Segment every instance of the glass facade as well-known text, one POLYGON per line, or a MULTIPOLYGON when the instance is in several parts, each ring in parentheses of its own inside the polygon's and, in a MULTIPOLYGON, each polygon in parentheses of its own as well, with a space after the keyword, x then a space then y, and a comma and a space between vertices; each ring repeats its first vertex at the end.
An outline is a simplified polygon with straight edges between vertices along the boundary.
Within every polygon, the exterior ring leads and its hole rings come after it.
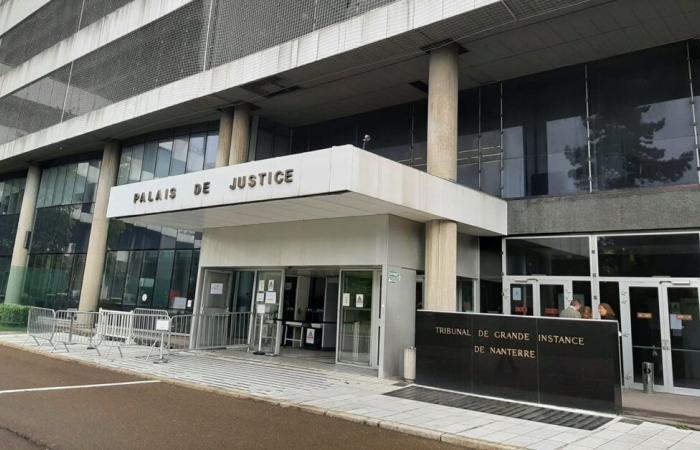
POLYGON ((691 234, 642 235, 630 236, 603 236, 598 238, 597 244, 600 276, 609 277, 648 277, 655 276, 678 277, 700 277, 700 240, 697 233, 691 234))
POLYGON ((4 301, 6 287, 9 274, 18 221, 22 202, 26 178, 23 177, 19 178, 13 178, 0 181, 0 303, 4 301))
MULTIPOLYGON (((627 188, 698 183, 696 137, 691 100, 691 81, 700 76, 700 44, 682 42, 599 61, 569 67, 462 91, 459 96, 458 137, 458 183, 503 198, 564 195, 627 188)), ((426 168, 427 101, 417 101, 360 114, 293 128, 260 119, 256 138, 251 141, 251 159, 262 159, 330 147, 334 145, 351 144, 422 170, 426 168), (371 136, 367 142, 362 142, 365 135, 371 136)))
POLYGON ((589 242, 588 237, 564 237, 562 238, 546 238, 510 239, 506 240, 507 270, 507 275, 543 275, 558 276, 562 275, 583 276, 590 276, 589 242))
POLYGON ((91 159, 48 167, 43 170, 37 199, 37 207, 29 252, 28 267, 21 301, 26 304, 57 309, 78 307, 83 274, 94 208, 94 199, 100 172, 100 159, 91 159))
POLYGON ((100 306, 108 308, 129 310, 137 307, 167 309, 174 313, 192 310, 194 300, 201 243, 201 233, 164 227, 142 227, 111 219, 108 236, 108 249, 100 294, 100 306))
MULTIPOLYGON (((174 313, 191 312, 193 308, 199 261, 199 250, 201 246, 201 233, 158 226, 142 227, 111 219, 108 234, 108 248, 99 301, 101 307, 129 310, 135 307, 166 309, 174 313)), ((218 144, 218 123, 206 123, 167 131, 128 141, 122 150, 117 185, 125 184, 210 169, 215 167, 218 144)))
POLYGON ((155 135, 127 142, 122 150, 118 175, 117 184, 120 185, 170 176, 210 169, 215 167, 218 144, 217 123, 209 123, 191 127, 172 130, 155 135))

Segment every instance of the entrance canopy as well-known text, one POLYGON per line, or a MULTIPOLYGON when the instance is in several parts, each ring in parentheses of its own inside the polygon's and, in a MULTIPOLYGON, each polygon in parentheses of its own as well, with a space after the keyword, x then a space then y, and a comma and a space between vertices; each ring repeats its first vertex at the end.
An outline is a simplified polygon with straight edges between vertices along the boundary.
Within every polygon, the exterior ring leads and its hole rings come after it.
POLYGON ((110 194, 108 217, 139 225, 159 225, 190 230, 306 220, 388 214, 419 222, 441 219, 457 222, 460 232, 476 235, 505 235, 507 228, 507 204, 503 200, 445 180, 351 146, 347 145, 327 149, 252 162, 114 187, 110 194))

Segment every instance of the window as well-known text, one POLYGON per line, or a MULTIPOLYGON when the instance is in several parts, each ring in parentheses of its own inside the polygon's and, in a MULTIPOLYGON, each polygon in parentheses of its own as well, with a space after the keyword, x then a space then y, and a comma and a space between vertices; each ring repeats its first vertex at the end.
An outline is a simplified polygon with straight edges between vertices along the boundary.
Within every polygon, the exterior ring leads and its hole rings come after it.
POLYGON ((21 300, 24 304, 54 308, 72 308, 78 306, 93 213, 95 189, 99 178, 100 159, 48 167, 43 170, 37 200, 37 207, 29 251, 30 255, 21 300))
POLYGON ((205 148, 205 144, 206 134, 195 134, 190 136, 189 141, 189 150, 187 158, 187 165, 186 172, 192 172, 200 171, 204 168, 205 148))
POLYGON ((479 282, 480 312, 485 313, 496 313, 501 314, 503 309, 502 300, 502 239, 499 237, 479 237, 479 262, 480 278, 479 282))
POLYGON ((120 185, 198 171, 215 167, 218 148, 218 132, 214 131, 207 132, 206 128, 211 128, 214 124, 204 124, 190 127, 184 130, 180 129, 174 138, 163 138, 164 134, 173 134, 175 130, 160 134, 161 139, 142 139, 136 143, 125 146, 122 150, 117 182, 120 185))
POLYGON ((507 275, 559 275, 586 276, 590 275, 589 241, 587 237, 565 237, 557 238, 506 239, 507 275))
POLYGON ((474 280, 466 278, 458 278, 457 283, 457 299, 456 312, 476 312, 474 297, 474 280))
POLYGON ((685 44, 675 44, 596 62, 589 65, 589 77, 591 105, 591 138, 593 165, 594 187, 599 190, 646 186, 697 183, 696 163, 695 157, 687 57, 685 44))
POLYGON ((583 65, 567 68, 509 81, 503 82, 503 120, 506 157, 504 164, 508 172, 504 179, 504 197, 516 197, 542 195, 557 195, 589 190, 588 178, 585 73, 583 65))
POLYGON ((603 236, 598 238, 598 255, 600 276, 613 277, 646 277, 657 276, 680 277, 700 277, 700 241, 697 233, 692 234, 643 235, 633 236, 603 236))

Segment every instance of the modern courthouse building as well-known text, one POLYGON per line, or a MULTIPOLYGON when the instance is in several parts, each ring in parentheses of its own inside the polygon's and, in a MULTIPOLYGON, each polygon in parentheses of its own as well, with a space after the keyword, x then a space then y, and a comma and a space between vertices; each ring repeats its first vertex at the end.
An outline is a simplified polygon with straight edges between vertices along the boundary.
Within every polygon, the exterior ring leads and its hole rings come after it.
POLYGON ((697 122, 700 86, 700 1, 681 0, 0 0, 0 292, 4 302, 64 309, 167 309, 172 314, 247 313, 251 347, 274 353, 315 352, 339 364, 364 365, 383 377, 402 375, 403 348, 413 345, 416 309, 555 317, 575 298, 600 321, 598 304, 609 304, 620 324, 625 387, 640 388, 642 361, 655 362, 657 391, 700 394, 700 189, 697 122))

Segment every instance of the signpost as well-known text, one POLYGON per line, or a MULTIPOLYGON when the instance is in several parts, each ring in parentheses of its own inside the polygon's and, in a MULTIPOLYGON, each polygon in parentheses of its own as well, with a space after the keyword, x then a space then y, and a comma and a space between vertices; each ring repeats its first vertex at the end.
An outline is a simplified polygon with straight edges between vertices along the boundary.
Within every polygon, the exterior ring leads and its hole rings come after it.
POLYGON ((495 397, 614 413, 621 413, 621 385, 618 322, 537 317, 525 317, 482 314, 418 311, 416 315, 416 384, 437 387, 495 397))

